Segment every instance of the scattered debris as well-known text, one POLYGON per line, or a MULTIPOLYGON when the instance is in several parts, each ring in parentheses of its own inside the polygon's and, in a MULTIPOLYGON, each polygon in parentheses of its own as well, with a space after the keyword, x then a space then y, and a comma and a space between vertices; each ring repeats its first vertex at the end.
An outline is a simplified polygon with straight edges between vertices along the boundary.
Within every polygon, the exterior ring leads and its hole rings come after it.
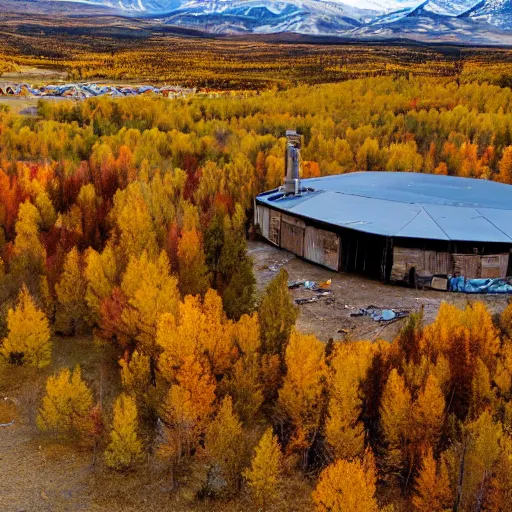
POLYGON ((282 260, 274 262, 274 263, 268 266, 268 270, 272 272, 277 272, 292 259, 293 259, 293 257, 291 258, 282 260))
POLYGON ((312 296, 314 297, 306 298, 299 298, 294 300, 295 304, 300 305, 316 302, 320 299, 319 298, 318 296, 312 296))
POLYGON ((371 317, 374 321, 381 322, 387 322, 409 316, 409 311, 392 309, 377 308, 373 306, 368 306, 368 308, 361 308, 359 312, 350 314, 351 317, 358 317, 367 316, 371 317))
POLYGON ((336 300, 332 297, 333 293, 330 289, 332 283, 331 279, 318 284, 314 281, 304 280, 290 281, 288 284, 288 289, 293 290, 303 288, 315 294, 314 296, 294 299, 295 304, 300 305, 317 302, 322 299, 327 299, 326 304, 332 304, 336 300))
POLYGON ((333 292, 329 290, 321 290, 315 289, 314 291, 316 292, 314 296, 305 298, 298 298, 294 300, 295 304, 300 305, 316 302, 322 299, 326 299, 326 304, 332 304, 336 301, 333 296, 332 298, 333 292))

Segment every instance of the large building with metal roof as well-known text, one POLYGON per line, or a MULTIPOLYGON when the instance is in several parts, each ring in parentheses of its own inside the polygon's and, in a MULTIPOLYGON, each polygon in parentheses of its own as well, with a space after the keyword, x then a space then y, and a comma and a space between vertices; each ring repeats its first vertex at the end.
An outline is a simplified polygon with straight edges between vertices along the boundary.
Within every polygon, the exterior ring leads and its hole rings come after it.
POLYGON ((509 267, 509 257, 512 246, 512 186, 484 180, 414 173, 380 172, 363 172, 301 180, 299 176, 300 144, 292 141, 287 148, 285 185, 278 189, 258 195, 255 202, 255 223, 265 239, 306 259, 337 271, 351 271, 362 272, 386 281, 407 281, 411 284, 435 276, 462 276, 469 279, 506 277, 511 274, 509 267))

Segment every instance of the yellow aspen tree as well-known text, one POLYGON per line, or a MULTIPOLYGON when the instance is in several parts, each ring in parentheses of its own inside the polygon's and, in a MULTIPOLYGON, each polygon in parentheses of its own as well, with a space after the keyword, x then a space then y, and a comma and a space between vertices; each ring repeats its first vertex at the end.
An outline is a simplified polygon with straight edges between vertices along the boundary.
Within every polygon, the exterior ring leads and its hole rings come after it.
POLYGON ((484 500, 483 509, 491 511, 507 511, 512 510, 512 440, 510 436, 503 436, 500 441, 500 455, 494 466, 493 474, 489 482, 484 500))
POLYGON ((512 184, 512 146, 509 146, 504 149, 502 157, 499 164, 499 170, 498 181, 507 184, 512 184))
POLYGON ((112 429, 110 433, 110 442, 107 447, 105 453, 105 461, 108 467, 118 470, 124 470, 128 469, 141 460, 143 455, 142 448, 142 444, 137 433, 138 427, 137 408, 135 399, 131 396, 123 393, 116 400, 114 406, 114 413, 112 429))
POLYGON ((14 309, 8 309, 7 324, 8 332, 7 337, 3 339, 0 349, 0 354, 12 364, 24 364, 41 368, 49 365, 51 361, 51 348, 49 323, 45 314, 37 307, 25 286, 23 286, 14 309))
POLYGON ((10 266, 10 274, 20 282, 31 283, 34 279, 39 281, 39 276, 44 273, 44 265, 46 258, 46 252, 39 238, 39 228, 42 221, 39 212, 35 206, 28 200, 19 205, 18 215, 15 226, 16 236, 14 242, 14 250, 13 259, 10 266))
POLYGON ((486 305, 480 301, 467 304, 463 317, 463 323, 468 328, 470 333, 471 353, 473 357, 480 357, 490 370, 494 370, 496 362, 496 355, 499 351, 500 345, 499 333, 494 323, 492 315, 486 305))
POLYGON ((288 288, 288 274, 285 269, 281 269, 278 275, 268 285, 263 299, 259 308, 259 314, 261 331, 262 349, 262 353, 279 356, 282 362, 284 361, 284 356, 292 329, 296 321, 298 312, 291 299, 288 288))
POLYGON ((414 432, 415 439, 418 445, 426 445, 435 447, 439 439, 444 418, 445 404, 445 399, 436 377, 432 375, 428 375, 424 388, 419 393, 417 398, 414 402, 412 408, 412 417, 414 421, 415 434, 414 432))
POLYGON ((125 262, 129 262, 131 258, 140 258, 143 253, 147 253, 150 258, 155 258, 158 254, 158 245, 152 217, 150 211, 141 191, 141 186, 139 182, 135 182, 128 185, 126 189, 117 191, 114 197, 114 205, 111 214, 111 216, 119 234, 119 246, 122 257, 125 262))
POLYGON ((500 315, 499 324, 500 328, 503 333, 509 340, 512 339, 512 302, 510 302, 500 315))
POLYGON ((490 484, 490 477, 494 472, 503 450, 502 446, 504 434, 502 425, 493 421, 490 411, 484 411, 476 420, 468 424, 464 429, 465 452, 461 456, 463 464, 457 461, 457 479, 460 483, 456 499, 460 510, 475 510, 484 500, 490 484))
POLYGON ((132 257, 130 260, 122 280, 121 288, 128 300, 128 306, 122 311, 122 319, 124 324, 136 340, 138 349, 150 357, 153 362, 157 361, 160 350, 156 340, 157 326, 162 314, 166 313, 177 314, 179 305, 179 295, 176 278, 170 274, 169 262, 166 254, 164 250, 156 260, 151 260, 147 253, 143 252, 140 258, 132 257))
POLYGON ((326 369, 324 358, 324 345, 314 335, 305 335, 293 332, 287 348, 285 361, 287 370, 282 387, 279 391, 278 406, 291 423, 293 427, 293 433, 288 450, 301 450, 305 456, 319 427, 326 369))
POLYGON ((277 438, 270 427, 263 435, 255 449, 250 468, 246 469, 242 474, 246 479, 253 498, 257 505, 264 511, 277 499, 279 495, 282 476, 282 452, 277 438))
POLYGON ((376 484, 376 470, 373 455, 369 451, 363 460, 356 459, 351 461, 341 459, 336 461, 325 469, 320 475, 317 485, 312 495, 316 512, 378 512, 379 509, 375 498, 376 484))
POLYGON ((206 263, 206 259, 200 235, 195 228, 183 231, 178 243, 179 287, 182 295, 204 295, 209 287, 211 278, 206 263))
POLYGON ((495 372, 493 377, 493 381, 497 387, 501 396, 509 398, 512 391, 512 343, 509 339, 503 342, 499 355, 495 372))
POLYGON ((57 331, 70 335, 84 332, 88 324, 88 309, 85 299, 87 284, 82 272, 79 252, 75 246, 66 256, 64 263, 63 271, 59 281, 55 286, 55 290, 57 297, 56 324, 55 327, 57 331))
POLYGON ((128 355, 124 358, 119 360, 119 364, 121 367, 121 381, 124 388, 128 393, 133 394, 138 397, 143 396, 148 390, 151 384, 150 365, 150 358, 136 350, 132 354, 128 359, 128 355))
POLYGON ((59 435, 81 437, 91 431, 91 411, 93 404, 92 392, 81 376, 81 370, 78 364, 72 372, 68 369, 62 370, 59 374, 49 377, 46 383, 46 392, 37 419, 37 427, 44 432, 53 432, 59 435))
POLYGON ((230 368, 236 353, 232 336, 233 324, 226 318, 222 306, 222 301, 216 291, 209 289, 203 300, 197 296, 187 296, 179 306, 179 312, 177 316, 166 314, 162 315, 158 326, 156 340, 162 351, 159 360, 159 368, 166 379, 171 381, 176 370, 187 356, 194 356, 203 363, 208 365, 214 375, 222 375, 230 368))
POLYGON ((414 509, 418 512, 442 512, 451 508, 453 504, 453 494, 450 485, 450 481, 445 461, 442 458, 438 465, 429 446, 423 457, 421 467, 415 483, 415 493, 412 499, 414 509))
POLYGON ((242 466, 244 461, 243 436, 242 424, 233 409, 231 396, 226 396, 223 400, 217 414, 212 422, 208 426, 206 430, 205 443, 205 452, 210 462, 218 467, 222 476, 227 483, 230 490, 235 491, 239 491, 242 466))
POLYGON ((491 405, 494 397, 494 391, 492 390, 489 370, 483 361, 479 358, 476 358, 475 369, 472 382, 472 390, 470 406, 470 414, 472 418, 476 418, 486 409, 491 405))
POLYGON ((255 312, 252 316, 243 315, 234 326, 233 332, 236 346, 239 353, 239 357, 228 376, 226 383, 227 392, 232 396, 234 408, 245 424, 251 423, 259 411, 264 399, 263 386, 261 381, 260 348, 260 333, 258 316, 255 312))
POLYGON ((329 366, 328 383, 328 392, 329 396, 328 413, 325 429, 326 440, 336 459, 351 459, 361 454, 364 449, 364 428, 360 418, 362 407, 363 394, 361 388, 361 383, 365 379, 374 354, 373 346, 369 341, 349 344, 338 344, 333 355, 329 366))
POLYGON ((35 205, 39 212, 41 219, 41 227, 45 230, 49 230, 55 223, 57 217, 55 209, 47 192, 42 190, 37 193, 35 200, 35 205))
POLYGON ((408 463, 408 457, 407 450, 411 423, 410 419, 412 403, 411 402, 411 395, 405 384, 403 377, 399 374, 397 370, 393 369, 390 373, 383 391, 380 408, 380 412, 381 426, 386 444, 386 463, 391 473, 400 472, 406 468, 408 463))
POLYGON ((84 274, 86 279, 87 285, 85 296, 85 300, 89 308, 91 318, 97 324, 99 323, 101 302, 106 298, 110 296, 117 280, 117 268, 115 256, 113 248, 111 244, 107 244, 102 253, 98 253, 90 247, 85 254, 85 267, 84 274))
POLYGON ((161 413, 164 424, 163 440, 159 448, 159 453, 161 457, 168 460, 175 466, 179 465, 184 458, 188 457, 192 449, 197 448, 199 439, 204 433, 214 411, 215 391, 215 383, 212 377, 192 355, 185 359, 175 378, 175 382, 171 387, 163 404, 161 413))

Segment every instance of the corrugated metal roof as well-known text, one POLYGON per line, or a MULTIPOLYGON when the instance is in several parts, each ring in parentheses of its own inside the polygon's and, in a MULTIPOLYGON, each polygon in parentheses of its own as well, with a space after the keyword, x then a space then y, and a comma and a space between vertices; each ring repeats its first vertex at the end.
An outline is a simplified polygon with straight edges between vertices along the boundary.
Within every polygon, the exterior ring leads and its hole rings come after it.
POLYGON ((370 172, 360 172, 348 174, 301 180, 302 186, 316 190, 297 197, 278 198, 278 194, 262 194, 257 197, 258 202, 289 213, 334 225, 374 234, 397 237, 460 241, 471 241, 512 243, 512 186, 482 180, 414 173, 370 172))

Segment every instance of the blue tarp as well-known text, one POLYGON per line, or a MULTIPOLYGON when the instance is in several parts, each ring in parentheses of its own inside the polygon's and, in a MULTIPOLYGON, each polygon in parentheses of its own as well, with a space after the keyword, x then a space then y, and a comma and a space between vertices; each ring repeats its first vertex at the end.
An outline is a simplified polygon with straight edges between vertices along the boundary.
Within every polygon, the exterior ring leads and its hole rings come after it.
POLYGON ((492 279, 466 279, 463 277, 452 277, 449 281, 449 290, 453 292, 459 292, 473 294, 512 294, 512 280, 500 278, 492 279))

